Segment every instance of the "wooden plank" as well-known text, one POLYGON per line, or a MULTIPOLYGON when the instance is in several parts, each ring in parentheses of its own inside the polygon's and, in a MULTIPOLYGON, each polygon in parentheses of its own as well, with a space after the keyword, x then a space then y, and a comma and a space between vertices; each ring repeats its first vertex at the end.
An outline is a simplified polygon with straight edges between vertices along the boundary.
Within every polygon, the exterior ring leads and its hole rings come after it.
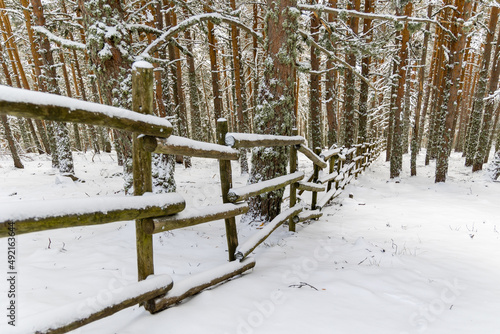
POLYGON ((296 183, 299 190, 312 191, 321 192, 325 191, 325 187, 317 183, 300 181, 296 183))
POLYGON ((174 215, 156 218, 153 219, 153 229, 148 230, 145 232, 152 234, 196 225, 212 221, 223 219, 231 218, 247 212, 249 207, 247 203, 232 204, 230 203, 205 207, 193 208, 186 210, 174 215))
POLYGON ((236 258, 241 260, 248 256, 254 249, 269 237, 277 228, 290 218, 295 216, 301 212, 303 208, 299 203, 293 207, 281 213, 277 216, 262 229, 257 232, 253 235, 243 244, 239 246, 236 252, 236 258))
POLYGON ((334 180, 339 174, 337 172, 333 172, 333 173, 325 175, 318 179, 318 182, 322 184, 323 184, 330 181, 334 180))
MULTIPOLYGON (((153 65, 144 61, 140 61, 133 64, 132 75, 132 109, 138 113, 149 115, 154 114, 154 88, 153 65)), ((138 132, 134 132, 132 137, 133 169, 133 184, 135 196, 141 196, 147 192, 152 192, 152 158, 151 153, 146 151, 143 146, 143 142, 138 138, 143 135, 138 132)), ((136 245, 138 276, 139 281, 145 280, 149 276, 154 274, 153 242, 152 235, 146 233, 146 226, 153 222, 149 219, 138 219, 135 221, 136 233, 136 245)), ((152 306, 152 301, 148 301, 142 304, 149 311, 152 306)))
POLYGON ((296 145, 304 144, 305 140, 302 136, 289 136, 267 135, 258 134, 236 133, 228 133, 225 138, 225 144, 231 147, 238 148, 245 148, 262 147, 260 146, 269 147, 283 146, 296 145))
POLYGON ((283 188, 292 183, 302 180, 304 176, 304 172, 295 172, 295 173, 282 176, 269 180, 263 181, 238 188, 230 189, 228 193, 228 200, 233 203, 245 200, 253 196, 283 188))
POLYGON ((326 205, 329 201, 337 197, 343 192, 342 187, 341 187, 338 189, 333 188, 328 192, 319 200, 317 205, 317 209, 322 210, 326 205))
MULTIPOLYGON (((296 146, 292 145, 290 148, 290 167, 289 169, 290 173, 295 173, 297 170, 298 159, 296 146)), ((290 186, 290 195, 289 206, 292 207, 296 205, 297 199, 297 183, 292 183, 290 186)), ((289 220, 289 232, 295 232, 295 223, 291 217, 289 220)), ((298 134, 298 129, 293 127, 292 131, 292 135, 297 136, 298 134)))
POLYGON ((320 210, 306 210, 301 212, 296 216, 297 218, 297 222, 303 222, 311 219, 315 219, 319 218, 324 215, 323 214, 320 210))
POLYGON ((119 293, 111 295, 108 305, 101 305, 104 303, 94 303, 91 308, 81 301, 66 305, 54 310, 41 313, 31 317, 25 318, 19 325, 19 333, 33 333, 56 334, 69 332, 90 323, 112 315, 124 309, 166 294, 172 288, 173 284, 171 277, 167 275, 159 275, 155 276, 151 276, 147 279, 121 288, 119 293))
POLYGON ((184 299, 200 292, 207 288, 221 283, 231 278, 242 274, 255 266, 255 260, 252 258, 248 258, 243 261, 233 261, 220 266, 208 271, 193 275, 175 284, 174 288, 168 292, 166 296, 158 298, 155 301, 153 312, 154 313, 158 312, 178 303, 184 299))
POLYGON ((321 158, 311 150, 307 147, 303 145, 300 145, 298 149, 298 151, 299 151, 305 155, 308 158, 316 165, 323 169, 327 167, 327 163, 321 158))
POLYGON ((151 115, 144 115, 125 109, 79 100, 57 95, 33 91, 24 90, 5 86, 0 86, 0 114, 37 119, 105 126, 111 128, 133 132, 137 132, 148 135, 166 138, 172 133, 173 127, 167 120, 151 115))
POLYGON ((342 148, 338 147, 340 148, 337 148, 331 149, 321 154, 320 155, 321 158, 326 161, 332 157, 340 154, 342 150, 342 148))
POLYGON ((118 196, 48 200, 44 201, 19 201, 6 206, 0 213, 0 237, 8 237, 10 227, 14 228, 17 235, 21 234, 54 229, 104 224, 114 222, 148 218, 174 214, 181 211, 185 208, 185 200, 178 194, 162 194, 152 195, 147 196, 118 196))
POLYGON ((208 158, 222 160, 237 160, 239 157, 239 152, 226 146, 198 141, 187 138, 175 136, 173 135, 165 139, 157 139, 154 137, 146 136, 141 139, 145 142, 145 149, 152 153, 180 155, 193 157, 208 158))

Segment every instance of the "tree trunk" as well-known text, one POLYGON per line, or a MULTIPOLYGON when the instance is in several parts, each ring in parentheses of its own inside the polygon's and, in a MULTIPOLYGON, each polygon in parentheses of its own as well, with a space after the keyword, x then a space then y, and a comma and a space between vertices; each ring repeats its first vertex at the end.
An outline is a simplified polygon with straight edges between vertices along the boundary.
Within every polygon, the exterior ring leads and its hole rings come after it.
MULTIPOLYGON (((404 96, 406 77, 406 70, 408 55, 408 44, 410 36, 407 22, 402 32, 401 47, 399 54, 399 77, 396 101, 395 99, 394 128, 390 164, 390 178, 394 178, 399 177, 402 167, 402 140, 403 142, 402 133, 401 114, 403 111, 402 101, 404 96)), ((405 7, 404 15, 411 16, 413 7, 412 3, 410 1, 405 7)))
MULTIPOLYGON (((485 160, 488 157, 490 145, 489 146, 490 132, 495 129, 492 122, 495 109, 495 101, 492 97, 485 102, 483 120, 477 148, 473 163, 473 172, 480 170, 482 170, 482 166, 485 160)), ((500 29, 499 31, 493 59, 493 66, 490 75, 488 87, 488 96, 492 96, 497 90, 500 76, 500 29)))
POLYGON ((472 1, 458 0, 456 2, 457 8, 452 26, 452 31, 456 37, 451 42, 450 53, 445 78, 446 85, 443 93, 445 100, 446 109, 441 112, 444 114, 444 127, 442 137, 440 140, 436 166, 436 173, 435 182, 445 182, 448 169, 448 161, 451 150, 455 132, 454 125, 456 125, 457 110, 459 94, 461 87, 460 81, 462 68, 463 56, 463 52, 466 42, 466 35, 459 23, 468 20, 472 5, 472 1))
MULTIPOLYGON (((356 135, 355 100, 356 95, 355 76, 353 72, 346 69, 345 76, 344 112, 345 128, 344 145, 348 148, 352 147, 356 142, 356 135)), ((354 35, 358 35, 359 22, 359 18, 355 17, 350 17, 348 20, 349 27, 354 35)), ((356 54, 352 51, 346 53, 346 62, 353 68, 355 68, 357 59, 356 54)), ((350 10, 354 10, 359 11, 360 7, 360 0, 349 0, 347 7, 350 10)))
POLYGON ((7 116, 5 115, 1 115, 1 121, 4 129, 4 133, 10 149, 14 164, 15 168, 23 169, 24 167, 19 156, 14 137, 13 137, 8 120, 7 116))
POLYGON ((484 106, 484 100, 487 90, 487 80, 491 56, 492 46, 500 9, 500 7, 492 6, 491 9, 489 24, 484 47, 484 55, 481 64, 479 76, 475 94, 473 108, 471 116, 468 142, 467 147, 465 166, 473 166, 474 157, 477 151, 478 145, 484 106))
MULTIPOLYGON (((419 69, 418 78, 419 88, 417 98, 417 104, 415 112, 415 116, 412 135, 411 144, 411 153, 410 170, 411 176, 417 176, 416 162, 417 154, 419 150, 418 143, 420 131, 424 129, 420 126, 420 117, 422 113, 422 101, 424 93, 425 70, 426 66, 427 54, 427 50, 430 34, 430 23, 427 23, 424 34, 424 37, 422 53, 419 63, 420 68, 419 69)), ((428 8, 427 16, 430 18, 432 15, 432 5, 429 3, 428 8)))
MULTIPOLYGON (((61 174, 70 177, 74 179, 74 167, 70 143, 69 132, 65 123, 58 122, 54 122, 53 126, 54 130, 55 144, 56 151, 52 150, 52 155, 57 157, 57 166, 61 174)), ((55 63, 53 57, 50 42, 46 36, 40 36, 40 53, 44 67, 45 74, 44 76, 47 81, 46 86, 49 93, 61 95, 57 81, 57 75, 55 67, 55 63)), ((45 27, 46 24, 41 0, 31 0, 34 16, 35 23, 39 26, 45 27)))
MULTIPOLYGON (((359 143, 363 143, 368 141, 367 127, 368 113, 368 83, 364 81, 361 81, 360 86, 359 110, 358 137, 359 143)), ((369 79, 370 65, 371 57, 367 55, 362 57, 361 65, 361 75, 367 79, 369 79)), ((372 20, 364 18, 363 21, 363 35, 365 39, 365 43, 370 43, 372 38, 371 28, 371 24, 372 20)), ((365 0, 364 7, 364 12, 369 13, 373 13, 374 10, 373 5, 373 0, 365 0)))
MULTIPOLYGON (((256 113, 254 129, 257 134, 291 135, 294 118, 293 112, 295 103, 295 73, 294 68, 295 64, 298 23, 299 14, 295 8, 297 0, 283 0, 279 2, 267 0, 269 13, 266 24, 266 48, 264 77, 259 95, 259 107, 256 113)), ((249 179, 250 183, 255 183, 286 174, 288 155, 288 150, 284 147, 279 148, 258 148, 253 150, 252 159, 252 171, 249 179)), ((266 194, 250 198, 250 213, 254 218, 269 221, 280 213, 283 194, 283 189, 266 194)))

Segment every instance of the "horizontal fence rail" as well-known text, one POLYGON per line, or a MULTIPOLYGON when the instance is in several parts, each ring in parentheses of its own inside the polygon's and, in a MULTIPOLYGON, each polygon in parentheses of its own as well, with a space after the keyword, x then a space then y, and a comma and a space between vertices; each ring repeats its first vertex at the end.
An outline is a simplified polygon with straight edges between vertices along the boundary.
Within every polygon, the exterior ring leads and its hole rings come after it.
POLYGON ((0 212, 0 237, 5 237, 9 235, 9 228, 14 225, 16 234, 27 233, 62 228, 103 224, 114 222, 155 217, 173 214, 182 211, 185 207, 185 200, 178 194, 165 194, 138 196, 122 196, 87 198, 59 199, 40 201, 21 201, 10 204, 0 212))
POLYGON ((0 114, 46 120, 79 123, 94 125, 104 126, 131 132, 139 132, 143 134, 148 135, 165 138, 169 136, 172 132, 173 128, 169 121, 161 118, 150 115, 144 115, 125 109, 78 100, 72 98, 51 94, 14 88, 0 85, 0 114))

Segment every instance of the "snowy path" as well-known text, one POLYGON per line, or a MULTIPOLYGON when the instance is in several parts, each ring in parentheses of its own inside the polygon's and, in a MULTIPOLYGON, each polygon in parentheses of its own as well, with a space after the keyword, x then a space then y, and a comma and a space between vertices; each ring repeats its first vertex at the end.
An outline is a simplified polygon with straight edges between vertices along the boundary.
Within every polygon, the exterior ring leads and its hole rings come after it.
MULTIPOLYGON (((324 209, 324 217, 310 224, 300 224, 294 235, 283 227, 255 251, 256 267, 252 272, 212 290, 206 291, 186 302, 153 316, 137 307, 125 310, 111 317, 81 328, 73 333, 207 333, 211 334, 282 333, 497 333, 500 326, 500 257, 500 183, 489 182, 484 172, 471 176, 458 155, 453 155, 448 183, 435 185, 433 181, 433 166, 424 167, 419 164, 419 176, 411 178, 404 172, 401 183, 388 182, 388 165, 379 158, 364 175, 347 187, 335 204, 324 209), (351 192, 354 199, 346 198, 351 192)), ((20 236, 20 318, 78 299, 87 307, 106 300, 108 294, 119 293, 121 286, 135 280, 134 225, 129 222, 95 227, 67 229, 20 236), (51 248, 46 246, 50 236, 51 248)), ((192 273, 205 271, 224 262, 226 258, 223 222, 217 222, 158 235, 155 241, 155 264, 157 272, 170 274, 176 280, 192 273)), ((178 171, 179 192, 194 193, 187 200, 199 204, 219 203, 216 165, 195 162, 195 169, 178 171), (196 176, 203 180, 201 186, 190 181, 196 176)), ((88 184, 53 184, 53 174, 28 186, 38 190, 24 193, 22 189, 14 189, 14 173, 1 161, 5 177, 0 184, 1 200, 15 200, 16 196, 36 198, 43 189, 52 188, 55 198, 63 190, 70 195, 85 192, 94 195, 100 190, 88 184), (8 196, 15 190, 18 195, 8 196)), ((102 171, 91 169, 88 176, 112 188, 118 186, 113 178, 98 178, 102 171)), ((240 224, 240 242, 252 234, 252 227, 240 224)), ((9 329, 5 332, 1 323, 0 333, 17 333, 9 329)), ((235 183, 244 184, 244 178, 236 178, 235 183)), ((0 249, 6 249, 5 242, 0 240, 0 249)))

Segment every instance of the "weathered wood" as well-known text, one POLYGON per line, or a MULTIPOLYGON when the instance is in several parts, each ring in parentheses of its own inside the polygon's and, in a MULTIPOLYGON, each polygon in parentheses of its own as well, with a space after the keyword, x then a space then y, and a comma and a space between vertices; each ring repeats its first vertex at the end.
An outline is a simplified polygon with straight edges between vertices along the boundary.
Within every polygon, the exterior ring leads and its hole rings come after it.
POLYGON ((191 276, 177 283, 173 289, 165 296, 156 299, 152 313, 155 313, 163 310, 181 301, 186 298, 194 295, 209 287, 219 284, 231 278, 242 274, 255 266, 255 260, 252 258, 248 258, 243 261, 234 261, 225 264, 206 272, 191 276))
POLYGON ((249 148, 265 146, 266 147, 274 147, 279 146, 298 145, 303 144, 306 140, 300 136, 289 136, 267 135, 257 134, 235 133, 228 133, 225 138, 225 144, 231 147, 238 148, 249 148))
MULTIPOLYGON (((314 171, 313 182, 316 183, 318 182, 319 172, 320 167, 316 164, 314 164, 314 171)), ((312 193, 311 210, 313 210, 316 208, 317 198, 317 193, 318 192, 314 191, 312 193)), ((321 148, 317 147, 315 149, 315 155, 319 155, 321 152, 321 148)))
POLYGON ((172 288, 173 284, 171 277, 167 275, 150 276, 147 280, 146 280, 121 288, 120 293, 113 297, 111 305, 105 306, 98 303, 90 307, 80 301, 63 307, 55 312, 53 317, 48 312, 37 315, 31 318, 27 318, 25 323, 32 324, 25 332, 52 334, 66 333, 90 323, 112 315, 124 309, 166 294, 172 288))
MULTIPOLYGON (((297 159, 298 161, 297 150, 295 146, 296 145, 292 145, 290 149, 290 165, 289 171, 291 174, 297 172, 297 159)), ((293 208, 296 204, 297 198, 297 184, 293 182, 290 186, 289 206, 293 208)), ((295 222, 291 217, 289 220, 289 231, 295 232, 295 222)), ((298 135, 298 129, 293 127, 292 132, 293 137, 298 135)))
POLYGON ((327 151, 321 154, 320 153, 320 157, 324 159, 326 161, 332 157, 341 153, 342 149, 342 148, 338 147, 340 148, 334 148, 327 151))
MULTIPOLYGON (((132 109, 137 112, 149 115, 153 115, 153 101, 154 89, 153 66, 145 61, 134 63, 132 74, 132 109)), ((152 160, 151 153, 144 150, 141 139, 139 140, 140 133, 135 132, 133 135, 133 179, 134 195, 138 196, 152 191, 152 160)), ((154 274, 153 243, 152 235, 146 233, 146 226, 153 222, 149 219, 140 219, 136 221, 136 243, 138 274, 138 281, 144 280, 150 275, 154 274)), ((143 304, 147 310, 151 310, 153 301, 151 300, 143 304)))
MULTIPOLYGON (((335 174, 338 175, 338 172, 335 172, 335 168, 336 162, 338 158, 338 154, 336 155, 332 155, 329 160, 329 172, 328 176, 335 174)), ((332 186, 333 180, 334 179, 330 180, 329 179, 327 186, 327 191, 330 191, 332 186)))
POLYGON ((296 217, 297 223, 306 221, 311 219, 315 219, 319 218, 323 216, 323 213, 319 210, 315 210, 311 211, 307 210, 308 211, 303 211, 299 213, 296 217))
POLYGON ((125 109, 78 100, 67 97, 51 94, 33 91, 29 91, 0 85, 0 114, 46 120, 87 124, 94 125, 99 125, 133 132, 133 131, 153 136, 162 137, 166 138, 170 135, 173 129, 171 124, 166 120, 150 115, 144 115, 125 109))
POLYGON ((144 146, 146 150, 153 153, 164 154, 183 155, 192 157, 209 158, 223 160, 238 160, 239 156, 239 151, 233 149, 226 146, 194 140, 187 138, 175 136, 171 136, 165 139, 157 139, 154 137, 146 136, 141 139, 145 142, 144 146))
POLYGON ((319 200, 317 206, 315 207, 319 210, 322 210, 326 205, 329 201, 337 197, 341 194, 343 190, 341 188, 343 187, 341 187, 338 189, 333 188, 329 191, 319 200))
POLYGON ((246 203, 232 204, 228 203, 224 204, 206 207, 194 208, 181 212, 175 215, 156 218, 153 221, 152 229, 149 229, 145 232, 152 234, 196 225, 212 221, 223 219, 231 218, 244 213, 248 212, 248 204, 246 203))
POLYGON ((296 183, 299 190, 312 191, 321 192, 325 191, 325 187, 324 186, 317 183, 300 181, 296 183))
POLYGON ((247 199, 254 196, 265 193, 283 188, 292 183, 302 180, 304 176, 304 172, 295 172, 295 173, 274 178, 270 180, 264 181, 257 183, 234 189, 230 189, 228 193, 228 200, 233 203, 246 200, 247 199))
MULTIPOLYGON (((229 191, 232 187, 232 176, 231 161, 227 160, 219 160, 219 167, 221 183, 221 187, 223 203, 227 203, 231 202, 229 199, 229 191)), ((235 217, 225 218, 226 235, 228 246, 228 251, 229 261, 233 261, 236 259, 234 254, 238 245, 238 240, 235 217)), ((217 141, 218 145, 224 145, 227 132, 228 132, 228 124, 226 119, 221 118, 217 120, 217 127, 216 131, 217 141)))
POLYGON ((335 179, 338 175, 338 173, 337 172, 333 172, 333 173, 325 175, 318 179, 318 182, 322 184, 329 182, 335 179))
POLYGON ((299 151, 305 155, 308 158, 316 165, 323 169, 327 167, 327 163, 321 158, 311 150, 307 147, 303 145, 301 145, 298 147, 298 151, 299 151))
POLYGON ((133 197, 129 196, 84 198, 49 200, 41 202, 25 201, 16 202, 3 209, 0 215, 0 237, 5 237, 9 235, 9 227, 14 227, 16 235, 33 232, 72 227, 104 224, 114 222, 148 218, 174 214, 183 210, 185 206, 185 200, 178 194, 163 194, 140 197, 133 197))
POLYGON ((236 254, 236 258, 240 260, 240 261, 245 258, 258 246, 269 237, 270 234, 286 221, 290 218, 294 217, 302 211, 303 207, 299 204, 281 213, 277 216, 262 229, 257 232, 248 239, 245 243, 238 247, 236 254))

